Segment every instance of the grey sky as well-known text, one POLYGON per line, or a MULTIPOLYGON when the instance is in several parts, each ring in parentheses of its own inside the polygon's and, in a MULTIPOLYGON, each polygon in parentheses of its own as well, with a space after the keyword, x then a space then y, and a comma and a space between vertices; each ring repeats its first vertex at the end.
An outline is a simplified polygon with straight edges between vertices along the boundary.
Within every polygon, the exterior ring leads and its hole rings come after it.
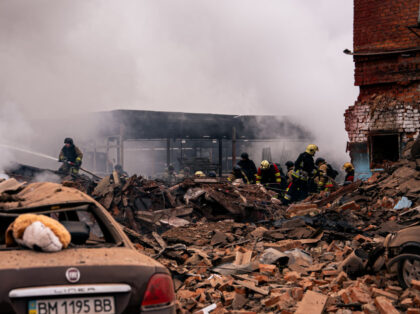
POLYGON ((343 111, 356 100, 357 90, 353 85, 353 59, 343 54, 342 49, 352 47, 352 30, 353 0, 182 0, 90 0, 58 1, 0 0, 0 106, 12 106, 25 117, 48 117, 83 111, 109 110, 119 108, 218 113, 294 115, 301 121, 309 124, 321 142, 340 145, 337 149, 343 152, 347 138, 344 129, 343 111))

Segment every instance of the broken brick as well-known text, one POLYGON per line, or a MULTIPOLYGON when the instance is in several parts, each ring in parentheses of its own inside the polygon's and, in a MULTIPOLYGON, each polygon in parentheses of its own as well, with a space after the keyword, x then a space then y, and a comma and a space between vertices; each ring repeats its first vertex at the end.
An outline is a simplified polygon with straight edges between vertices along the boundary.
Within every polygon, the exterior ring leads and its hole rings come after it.
POLYGON ((298 302, 298 307, 295 313, 298 314, 305 314, 309 313, 314 314, 321 314, 323 311, 327 301, 328 297, 328 296, 318 293, 311 291, 307 291, 304 296, 301 302, 299 304, 298 302))
POLYGON ((385 297, 381 296, 375 298, 375 304, 381 314, 398 314, 399 312, 400 311, 396 310, 391 301, 385 297))
POLYGON ((411 283, 411 287, 415 289, 420 290, 420 281, 418 280, 412 280, 411 283))
POLYGON ((360 205, 356 204, 356 202, 352 201, 347 203, 346 203, 341 206, 338 211, 341 212, 347 210, 358 210, 360 209, 360 205))
POLYGON ((278 296, 275 296, 269 299, 264 302, 265 307, 271 307, 276 304, 281 300, 281 296, 280 295, 276 295, 278 296))
POLYGON ((295 271, 291 271, 287 273, 284 276, 284 280, 288 281, 288 282, 290 281, 295 282, 301 277, 300 274, 295 271))
POLYGON ((304 288, 298 287, 294 287, 293 289, 292 287, 291 294, 292 296, 295 300, 300 301, 302 299, 304 290, 302 289, 304 288))
POLYGON ((373 297, 382 296, 384 296, 388 298, 389 299, 396 301, 398 300, 398 296, 394 294, 380 289, 374 288, 372 288, 373 297))
POLYGON ((261 273, 272 274, 270 275, 274 274, 277 268, 276 265, 263 264, 259 264, 259 270, 261 273))

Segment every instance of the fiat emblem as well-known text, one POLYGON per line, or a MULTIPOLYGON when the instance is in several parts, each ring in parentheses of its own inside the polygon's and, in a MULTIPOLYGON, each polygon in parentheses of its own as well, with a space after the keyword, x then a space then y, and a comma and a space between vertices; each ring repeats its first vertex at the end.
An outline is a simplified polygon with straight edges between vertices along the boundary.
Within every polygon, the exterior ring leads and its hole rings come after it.
POLYGON ((80 279, 80 271, 76 268, 70 268, 66 270, 66 279, 71 283, 75 283, 79 281, 80 279))

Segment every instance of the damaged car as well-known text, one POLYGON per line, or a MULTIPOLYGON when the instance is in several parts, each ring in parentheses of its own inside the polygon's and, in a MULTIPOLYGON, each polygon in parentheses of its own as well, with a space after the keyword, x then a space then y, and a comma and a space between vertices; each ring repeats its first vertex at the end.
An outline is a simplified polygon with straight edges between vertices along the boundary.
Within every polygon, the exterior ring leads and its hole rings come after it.
POLYGON ((389 273, 397 275, 398 281, 403 289, 410 287, 413 280, 420 280, 420 225, 409 227, 388 234, 382 244, 377 247, 369 253, 369 258, 367 258, 367 252, 365 259, 358 257, 358 263, 347 263, 352 266, 360 265, 359 269, 364 269, 365 265, 367 271, 373 273, 377 273, 381 268, 385 266, 389 273))
POLYGON ((97 313, 175 313, 175 296, 173 282, 169 272, 163 265, 137 251, 119 225, 105 209, 93 199, 78 190, 53 183, 34 183, 26 185, 15 182, 8 183, 2 182, 0 186, 0 313, 54 314, 97 313), (24 245, 6 243, 6 232, 16 219, 23 214, 33 214, 46 216, 64 226, 71 236, 71 240, 67 247, 53 253, 42 252, 35 244, 31 250, 24 245))
POLYGON ((420 280, 420 226, 413 226, 388 235, 384 242, 386 266, 389 272, 393 273, 397 272, 399 283, 404 288, 410 287, 412 280, 420 280))

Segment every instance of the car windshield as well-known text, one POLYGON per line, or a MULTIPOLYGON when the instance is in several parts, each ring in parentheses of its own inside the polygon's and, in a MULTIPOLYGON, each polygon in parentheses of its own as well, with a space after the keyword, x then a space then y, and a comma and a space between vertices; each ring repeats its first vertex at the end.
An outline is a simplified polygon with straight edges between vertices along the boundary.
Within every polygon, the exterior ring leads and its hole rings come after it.
POLYGON ((13 210, 5 212, 0 212, 0 249, 16 249, 17 247, 6 248, 5 241, 5 234, 8 227, 20 214, 25 213, 42 214, 50 217, 60 222, 70 233, 73 239, 68 247, 105 247, 119 245, 105 223, 98 216, 94 210, 94 205, 88 204, 79 206, 64 208, 60 208, 60 206, 54 206, 53 209, 38 208, 13 210))

